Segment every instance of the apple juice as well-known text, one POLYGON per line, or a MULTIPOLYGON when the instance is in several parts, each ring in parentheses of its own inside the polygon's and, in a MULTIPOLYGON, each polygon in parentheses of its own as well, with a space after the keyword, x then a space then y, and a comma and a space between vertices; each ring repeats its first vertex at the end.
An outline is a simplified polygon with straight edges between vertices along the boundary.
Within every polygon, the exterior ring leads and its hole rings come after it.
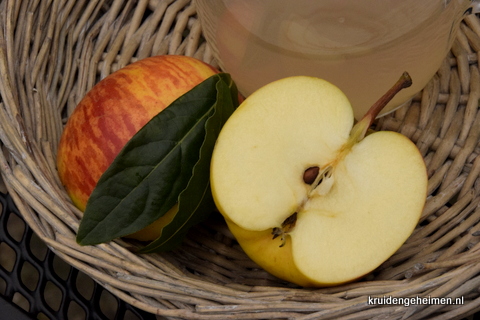
POLYGON ((284 77, 296 75, 307 75, 322 78, 336 85, 347 95, 354 109, 356 119, 361 118, 372 104, 389 88, 404 71, 409 72, 413 80, 413 86, 399 93, 384 110, 383 115, 406 102, 422 89, 435 74, 453 43, 459 24, 470 1, 462 0, 443 1, 439 0, 361 0, 323 0, 319 1, 303 0, 250 0, 246 1, 224 0, 196 0, 197 8, 205 35, 213 49, 222 69, 231 74, 242 94, 246 96, 265 84, 284 77))

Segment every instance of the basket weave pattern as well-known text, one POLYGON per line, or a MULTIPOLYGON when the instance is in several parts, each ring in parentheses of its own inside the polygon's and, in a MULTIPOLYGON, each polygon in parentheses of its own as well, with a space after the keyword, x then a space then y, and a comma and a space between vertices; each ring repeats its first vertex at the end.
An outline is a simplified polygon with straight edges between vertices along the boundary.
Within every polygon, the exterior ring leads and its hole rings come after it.
POLYGON ((414 233, 396 254, 370 275, 358 282, 331 288, 315 289, 298 288, 268 275, 245 256, 218 215, 193 230, 179 249, 165 254, 138 255, 131 252, 136 244, 121 240, 97 246, 79 247, 74 240, 81 214, 71 203, 57 176, 55 164, 56 148, 66 119, 86 92, 100 79, 131 62, 149 56, 163 54, 191 55, 216 66, 209 46, 204 41, 194 5, 190 0, 57 0, 53 1, 15 0, 0 0, 0 171, 11 196, 27 222, 47 245, 61 258, 90 276, 118 297, 144 310, 172 319, 384 319, 418 319, 435 316, 441 320, 471 314, 480 308, 480 210, 479 206, 480 170, 480 119, 478 104, 480 97, 480 19, 475 16, 466 16, 451 52, 437 74, 411 104, 379 120, 375 130, 393 130, 403 133, 415 142, 426 160, 429 177, 429 196, 420 222, 414 233), (368 297, 464 297, 464 305, 423 304, 406 307, 395 305, 369 305, 368 297))

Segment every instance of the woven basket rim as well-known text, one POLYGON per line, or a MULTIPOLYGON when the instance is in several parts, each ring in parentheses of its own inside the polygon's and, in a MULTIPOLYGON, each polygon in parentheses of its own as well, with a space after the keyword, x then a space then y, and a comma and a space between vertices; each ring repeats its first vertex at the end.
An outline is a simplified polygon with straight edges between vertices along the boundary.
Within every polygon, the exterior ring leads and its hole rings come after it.
POLYGON ((83 95, 100 79, 131 62, 151 55, 174 54, 192 56, 218 67, 211 49, 204 40, 194 1, 186 0, 93 0, 87 3, 73 0, 53 1, 6 0, 0 3, 0 139, 4 152, 0 153, 0 173, 9 193, 29 226, 63 260, 88 275, 122 300, 148 312, 174 319, 334 319, 341 318, 370 319, 379 317, 419 319, 436 316, 440 319, 469 315, 480 309, 480 261, 477 256, 480 245, 480 215, 478 189, 480 185, 480 116, 477 109, 480 96, 480 77, 478 63, 480 55, 480 18, 472 14, 465 18, 449 55, 436 75, 408 106, 378 120, 374 129, 399 131, 416 143, 425 159, 429 173, 429 195, 419 226, 402 248, 376 271, 360 281, 331 288, 307 289, 288 284, 265 273, 248 259, 235 242, 223 221, 216 215, 190 233, 182 247, 169 253, 141 255, 131 252, 134 243, 120 239, 107 244, 81 247, 74 240, 81 212, 73 206, 56 174, 55 152, 65 121, 83 95), (464 297, 463 305, 420 304, 406 308, 390 305, 370 305, 369 297, 464 297))

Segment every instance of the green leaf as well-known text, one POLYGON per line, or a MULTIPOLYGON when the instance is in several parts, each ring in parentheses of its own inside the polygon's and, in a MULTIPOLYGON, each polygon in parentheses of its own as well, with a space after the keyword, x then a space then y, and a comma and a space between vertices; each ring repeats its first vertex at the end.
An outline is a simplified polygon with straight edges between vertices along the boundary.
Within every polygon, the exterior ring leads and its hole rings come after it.
POLYGON ((163 228, 161 236, 140 251, 142 253, 146 253, 171 250, 180 244, 189 229, 193 226, 199 223, 209 215, 215 207, 210 188, 209 178, 211 157, 215 143, 222 126, 238 105, 237 92, 234 86, 233 82, 227 83, 220 80, 217 84, 217 97, 213 115, 206 121, 206 134, 204 142, 200 151, 200 159, 195 165, 192 177, 187 187, 180 193, 178 211, 174 218, 168 225, 163 228), (227 92, 232 92, 232 96, 225 94, 227 92))
MULTIPOLYGON (((88 201, 77 235, 77 242, 82 245, 89 245, 101 243, 139 231, 164 215, 179 199, 180 194, 186 189, 194 175, 194 168, 200 160, 210 157, 212 151, 204 150, 206 138, 212 139, 208 133, 207 122, 220 109, 228 117, 234 109, 231 98, 235 89, 228 74, 217 74, 207 79, 178 99, 148 122, 125 146, 99 180, 88 201), (218 97, 231 104, 227 106, 217 102, 218 97)), ((193 193, 208 194, 204 185, 201 189, 194 179, 191 185, 196 187, 193 193)), ((195 200, 191 203, 202 208, 201 204, 195 200)), ((215 125, 222 127, 223 122, 215 125)), ((184 202, 190 201, 186 197, 184 202)), ((222 121, 227 120, 222 116, 222 121)))

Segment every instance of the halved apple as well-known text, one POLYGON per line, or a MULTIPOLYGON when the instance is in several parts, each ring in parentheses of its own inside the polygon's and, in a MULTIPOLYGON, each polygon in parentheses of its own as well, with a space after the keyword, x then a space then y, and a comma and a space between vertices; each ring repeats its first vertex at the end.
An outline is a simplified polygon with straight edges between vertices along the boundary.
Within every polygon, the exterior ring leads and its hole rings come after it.
POLYGON ((372 271, 391 256, 408 238, 417 224, 425 202, 428 182, 424 160, 414 143, 406 137, 396 132, 376 132, 365 137, 367 130, 380 110, 396 92, 412 83, 407 74, 355 125, 352 108, 347 98, 338 88, 326 81, 314 77, 296 76, 275 81, 258 90, 246 99, 225 124, 217 140, 211 163, 211 182, 214 199, 218 209, 225 218, 230 229, 248 256, 267 271, 278 277, 303 286, 327 286, 353 281, 372 271))

